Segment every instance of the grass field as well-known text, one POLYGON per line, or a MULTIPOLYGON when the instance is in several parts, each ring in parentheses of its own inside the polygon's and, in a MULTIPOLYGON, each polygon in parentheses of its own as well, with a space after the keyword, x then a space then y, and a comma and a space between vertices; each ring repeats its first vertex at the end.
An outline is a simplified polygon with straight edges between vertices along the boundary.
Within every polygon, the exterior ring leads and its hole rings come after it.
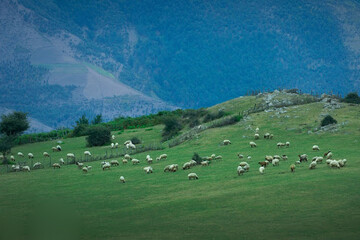
MULTIPOLYGON (((88 163, 94 167, 88 174, 84 174, 74 165, 68 165, 56 170, 44 169, 29 172, 17 172, 0 175, 0 221, 1 227, 0 238, 9 236, 13 239, 233 239, 358 239, 360 232, 360 168, 360 110, 359 106, 346 105, 329 113, 338 120, 339 126, 336 132, 313 133, 319 125, 322 114, 329 112, 323 109, 321 102, 286 108, 287 113, 265 112, 253 114, 234 125, 206 130, 196 138, 173 148, 133 155, 142 162, 139 166, 121 165, 104 172, 100 166, 100 161, 88 163), (331 149, 335 159, 347 158, 347 165, 340 169, 331 169, 324 163, 319 165, 313 170, 308 169, 309 162, 296 167, 296 173, 290 173, 289 166, 297 160, 297 155, 307 153, 310 159, 314 156, 322 154, 331 149), (180 170, 174 173, 163 173, 164 166, 174 163, 181 165, 190 159, 195 151, 202 156, 209 156, 213 153, 223 156, 223 160, 213 162, 207 167, 197 166, 189 170, 180 170), (278 167, 268 166, 264 175, 259 175, 257 162, 263 160, 265 155, 286 154, 290 160, 280 162, 278 167), (145 174, 142 168, 146 166, 145 157, 148 153, 154 158, 162 153, 169 155, 167 160, 153 163, 154 174, 145 174), (251 155, 250 171, 242 176, 237 176, 236 169, 240 161, 236 154, 251 155), (276 137, 272 140, 257 139, 258 148, 250 149, 255 127, 260 127, 260 133, 271 132, 276 137), (279 142, 291 141, 290 148, 278 149, 275 144, 279 142), (199 180, 190 182, 186 175, 191 172, 197 173, 199 180), (220 144, 225 139, 230 139, 232 144, 226 147, 220 144), (313 144, 320 145, 320 153, 312 151, 313 144), (121 174, 127 179, 125 185, 118 182, 121 174)), ((86 148, 84 138, 63 139, 63 152, 51 153, 50 148, 56 145, 56 141, 19 146, 13 149, 13 153, 20 151, 26 154, 31 151, 42 161, 41 152, 48 151, 55 160, 73 151, 79 157, 86 149, 95 154, 104 154, 110 147, 86 148)), ((161 138, 161 125, 145 129, 127 130, 120 134, 115 133, 117 142, 122 143, 133 136, 141 138, 145 144, 159 142, 161 138)))

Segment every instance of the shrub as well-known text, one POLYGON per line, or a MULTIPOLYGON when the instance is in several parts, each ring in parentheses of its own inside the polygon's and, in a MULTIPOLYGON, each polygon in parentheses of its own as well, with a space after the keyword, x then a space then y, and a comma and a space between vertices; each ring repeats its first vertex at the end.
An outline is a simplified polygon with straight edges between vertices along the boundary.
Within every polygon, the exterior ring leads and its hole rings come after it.
POLYGON ((71 135, 71 137, 77 137, 81 136, 88 135, 88 125, 82 124, 80 124, 75 126, 71 135))
POLYGON ((178 118, 179 117, 170 116, 168 117, 166 117, 163 122, 165 126, 163 130, 162 137, 163 135, 163 141, 165 141, 178 134, 179 132, 183 127, 180 122, 178 118))
POLYGON ((192 155, 192 160, 196 161, 198 163, 196 164, 201 164, 201 163, 203 159, 202 158, 198 153, 194 152, 193 157, 192 155))
POLYGON ((347 95, 343 100, 343 102, 349 103, 360 104, 360 96, 359 98, 358 93, 355 92, 351 93, 347 94, 347 95))
POLYGON ((88 147, 97 146, 102 146, 110 143, 111 135, 109 128, 102 126, 95 126, 97 127, 93 127, 88 130, 88 134, 89 134, 86 138, 88 147))
POLYGON ((213 120, 218 119, 226 115, 225 111, 221 110, 220 110, 216 113, 210 113, 206 114, 203 120, 204 123, 209 122, 213 120))
POLYGON ((137 137, 133 137, 132 139, 131 137, 131 142, 134 144, 141 144, 141 140, 137 137))
POLYGON ((337 122, 332 116, 328 115, 326 116, 325 116, 323 120, 321 122, 321 126, 324 126, 332 124, 336 124, 337 122))
POLYGON ((221 119, 215 122, 211 123, 212 124, 208 127, 210 128, 223 127, 221 126, 231 125, 236 123, 240 121, 243 117, 240 115, 236 115, 234 116, 233 116, 221 119))

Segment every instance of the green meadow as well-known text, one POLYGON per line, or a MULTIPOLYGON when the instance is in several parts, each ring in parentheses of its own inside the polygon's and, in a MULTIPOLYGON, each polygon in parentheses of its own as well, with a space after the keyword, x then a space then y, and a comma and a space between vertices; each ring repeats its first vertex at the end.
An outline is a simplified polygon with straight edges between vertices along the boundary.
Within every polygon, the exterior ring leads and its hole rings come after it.
MULTIPOLYGON (((285 108, 286 112, 279 114, 275 111, 252 113, 234 125, 208 129, 200 133, 196 137, 170 149, 165 141, 163 150, 143 152, 131 156, 141 161, 140 165, 121 164, 122 157, 114 158, 120 162, 120 166, 103 171, 99 160, 85 163, 93 167, 86 175, 74 165, 66 165, 58 169, 49 168, 50 159, 44 159, 42 152, 47 151, 51 156, 51 162, 57 162, 62 156, 65 160, 68 152, 82 157, 85 150, 90 150, 93 156, 102 156, 113 151, 124 152, 123 142, 135 136, 141 139, 144 144, 160 144, 162 126, 113 132, 121 148, 112 151, 109 146, 87 148, 85 137, 63 139, 62 152, 50 152, 57 140, 18 146, 12 149, 17 161, 31 161, 15 156, 18 151, 35 154, 34 162, 39 161, 48 167, 30 172, 0 173, 0 236, 9 239, 358 239, 360 232, 360 107, 342 103, 342 108, 329 111, 323 108, 323 103, 317 102, 285 108), (311 171, 308 167, 313 156, 322 156, 327 150, 332 150, 334 159, 347 159, 347 165, 340 169, 332 169, 324 162, 311 171), (196 166, 188 170, 182 170, 181 166, 190 159, 195 151, 203 157, 214 154, 223 156, 223 160, 215 160, 207 167, 196 166), (268 166, 262 176, 258 170, 258 162, 264 160, 265 155, 288 155, 288 161, 281 160, 279 166, 268 166), (317 131, 321 120, 326 113, 330 113, 339 123, 334 131, 317 131), (307 153, 310 161, 296 166, 295 174, 290 172, 290 165, 299 159, 297 155, 307 153), (237 175, 236 169, 241 160, 250 163, 250 171, 241 176, 237 175), (152 174, 147 174, 142 170, 147 165, 145 158, 148 153, 154 160, 152 174), (180 164, 176 173, 163 173, 164 166, 174 163, 180 164), (255 127, 260 127, 260 139, 256 140, 257 148, 250 148, 249 142, 254 140, 255 127), (191 171, 200 176, 198 180, 189 181, 187 176, 191 171), (290 141, 290 148, 277 148, 276 143, 290 141), (273 133, 274 139, 265 141, 262 137, 265 132, 273 133), (164 152, 168 155, 168 159, 156 162, 155 158, 164 152), (320 152, 314 152, 311 147, 316 144, 321 148, 320 152), (232 144, 225 146, 221 144, 224 139, 229 139, 232 144), (119 176, 125 176, 126 184, 119 182, 119 176), (245 158, 240 160, 236 153, 244 154, 245 158)), ((222 106, 236 113, 253 105, 248 102, 255 97, 247 97, 226 102, 222 106)), ((210 109, 221 109, 220 104, 210 109)))

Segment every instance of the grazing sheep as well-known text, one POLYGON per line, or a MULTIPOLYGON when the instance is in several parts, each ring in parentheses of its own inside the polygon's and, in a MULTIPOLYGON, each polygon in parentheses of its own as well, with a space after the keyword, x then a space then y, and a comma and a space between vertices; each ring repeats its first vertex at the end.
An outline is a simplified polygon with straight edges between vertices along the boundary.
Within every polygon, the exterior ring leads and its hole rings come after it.
POLYGON ((189 162, 191 166, 196 166, 197 164, 198 163, 194 160, 190 160, 189 162))
POLYGON ((115 148, 115 144, 113 143, 112 142, 110 146, 112 149, 115 148))
POLYGON ((202 161, 201 164, 201 166, 208 166, 209 165, 209 161, 205 160, 207 161, 202 161))
POLYGON ((84 164, 79 162, 74 163, 77 165, 79 169, 82 169, 84 166, 84 164))
POLYGON ((273 139, 274 135, 272 134, 270 134, 269 139, 273 139))
POLYGON ((133 165, 138 164, 141 162, 137 159, 132 159, 131 161, 133 165))
POLYGON ((91 156, 91 155, 90 151, 85 151, 84 154, 86 156, 91 156))
POLYGON ((279 159, 280 161, 280 156, 279 155, 275 155, 274 154, 273 159, 279 159))
POLYGON ((147 159, 147 163, 150 164, 154 163, 153 162, 153 160, 154 159, 151 158, 147 159))
POLYGON ((41 168, 42 165, 41 162, 37 162, 33 164, 33 169, 36 169, 41 168))
POLYGON ((210 158, 211 156, 211 160, 214 160, 216 156, 215 154, 211 154, 210 158))
POLYGON ((259 170, 260 174, 264 174, 265 170, 265 167, 261 166, 260 168, 259 166, 259 170))
POLYGON ((72 153, 68 153, 67 156, 67 158, 74 159, 75 159, 75 155, 72 153))
POLYGON ((50 157, 49 153, 45 152, 43 154, 44 157, 50 157))
POLYGON ((223 140, 223 145, 227 145, 231 144, 231 141, 226 139, 227 140, 223 140))
POLYGON ((112 135, 112 140, 116 139, 115 138, 115 135, 112 135))
POLYGON ((4 159, 4 155, 2 154, 0 154, 0 159, 3 160, 4 159))
POLYGON ((317 157, 313 157, 312 161, 316 161, 316 163, 322 163, 323 159, 323 157, 321 157, 315 156, 317 157))
POLYGON ((281 158, 283 160, 288 160, 288 159, 287 155, 282 155, 281 158))
POLYGON ((20 165, 12 165, 11 167, 13 171, 20 171, 20 165))
POLYGON ((269 139, 270 137, 270 133, 265 133, 264 135, 264 139, 269 139))
POLYGON ((313 145, 312 150, 316 151, 320 151, 320 149, 318 145, 313 145))
POLYGON ((312 161, 309 166, 309 169, 315 169, 316 165, 317 165, 316 161, 312 161))
POLYGON ((24 154, 22 152, 18 152, 17 155, 20 157, 24 157, 24 154))
POLYGON ((217 157, 216 155, 215 160, 222 160, 222 156, 220 155, 218 156, 217 157))
POLYGON ((327 159, 326 162, 328 165, 330 164, 332 160, 331 159, 327 159))
POLYGON ((132 149, 136 149, 136 146, 132 143, 130 143, 126 145, 126 148, 129 149, 129 148, 132 149))
POLYGON ((243 167, 249 164, 246 162, 241 162, 240 161, 239 166, 243 167))
POLYGON ((259 128, 258 126, 255 130, 256 134, 257 133, 259 132, 259 128))
POLYGON ((130 140, 128 140, 124 142, 125 147, 126 145, 131 143, 132 145, 132 141, 130 140))
POLYGON ((153 170, 151 166, 147 166, 149 167, 144 167, 143 169, 147 174, 152 173, 153 173, 153 170))
POLYGON ((159 156, 159 160, 164 160, 162 159, 166 160, 168 156, 166 155, 168 154, 162 154, 159 156))
POLYGON ((23 171, 31 172, 30 171, 30 167, 28 166, 24 166, 20 169, 23 171))
POLYGON ((340 166, 340 167, 344 167, 346 163, 347 160, 345 159, 341 159, 343 160, 338 160, 338 162, 340 166))
POLYGON ((61 167, 59 163, 55 163, 51 166, 55 169, 55 168, 59 168, 60 170, 61 167))
POLYGON ((107 169, 110 170, 111 166, 110 163, 106 162, 106 163, 102 165, 103 172, 106 168, 107 169))
POLYGON ((33 159, 34 157, 35 156, 31 153, 28 153, 28 157, 29 159, 33 159))
POLYGON ((261 167, 266 167, 268 163, 269 162, 263 161, 262 162, 258 162, 258 165, 259 163, 261 167))
POLYGON ((184 163, 182 168, 183 170, 190 169, 191 165, 191 163, 189 162, 185 162, 187 163, 184 163))
POLYGON ((15 158, 12 154, 10 157, 11 162, 12 161, 15 162, 15 158))
POLYGON ((324 157, 328 158, 326 159, 331 159, 333 155, 331 151, 329 150, 328 152, 324 153, 324 157))
POLYGON ((257 147, 256 143, 255 142, 251 142, 249 143, 251 148, 257 147))
POLYGON ((65 162, 63 158, 60 158, 59 163, 63 165, 65 164, 65 162))
POLYGON ((245 164, 247 165, 243 166, 243 169, 248 172, 250 169, 250 165, 249 164, 245 164))
POLYGON ((116 142, 114 146, 114 148, 118 148, 119 146, 120 145, 116 142))
POLYGON ((278 148, 286 146, 286 143, 278 142, 277 145, 278 148))
POLYGON ((111 166, 119 166, 119 162, 116 160, 111 160, 110 162, 111 166))
POLYGON ((237 155, 239 158, 240 159, 244 158, 243 154, 238 153, 237 155))
POLYGON ((331 167, 335 167, 340 168, 340 165, 338 161, 334 160, 332 160, 329 165, 331 167))
POLYGON ((92 168, 92 166, 87 166, 89 165, 85 166, 89 169, 87 170, 91 170, 92 168))
POLYGON ((55 152, 62 151, 60 150, 56 147, 52 147, 51 150, 52 148, 52 152, 55 152))
POLYGON ((285 145, 286 147, 290 147, 290 142, 286 142, 285 145))
POLYGON ((127 159, 123 159, 122 162, 123 164, 127 164, 128 162, 128 160, 127 159))
POLYGON ((125 159, 131 161, 129 160, 133 160, 132 159, 129 154, 125 154, 124 157, 125 159))
POLYGON ((62 147, 59 145, 57 145, 56 148, 60 151, 62 151, 62 147))
POLYGON ((279 166, 279 159, 273 159, 272 164, 274 166, 279 166))
POLYGON ((292 173, 295 172, 295 165, 293 163, 290 167, 292 173))
POLYGON ((260 135, 257 133, 254 134, 254 139, 257 140, 260 138, 260 135))
POLYGON ((237 169, 238 176, 243 175, 243 173, 246 171, 240 166, 238 166, 237 169))
POLYGON ((211 157, 205 156, 207 157, 202 157, 203 160, 211 161, 213 159, 211 157))
POLYGON ((249 161, 250 161, 252 157, 248 155, 247 158, 249 161))
POLYGON ((170 166, 172 165, 168 165, 164 167, 164 172, 170 171, 170 166))
POLYGON ((189 173, 188 176, 189 180, 195 180, 199 179, 199 178, 196 173, 189 173))
POLYGON ((119 178, 120 182, 125 183, 125 178, 122 176, 120 176, 120 180, 119 178))
POLYGON ((298 155, 299 157, 299 161, 301 162, 305 161, 306 163, 308 161, 307 156, 308 158, 307 154, 301 154, 303 155, 298 155))
POLYGON ((272 162, 274 158, 273 157, 273 156, 266 155, 265 158, 266 161, 272 162))
POLYGON ((294 163, 298 165, 302 163, 300 161, 296 161, 296 162, 294 163))
POLYGON ((172 172, 176 172, 178 169, 178 164, 171 164, 169 168, 170 171, 172 172))
POLYGON ((82 169, 83 173, 88 173, 88 168, 87 167, 83 167, 82 169))

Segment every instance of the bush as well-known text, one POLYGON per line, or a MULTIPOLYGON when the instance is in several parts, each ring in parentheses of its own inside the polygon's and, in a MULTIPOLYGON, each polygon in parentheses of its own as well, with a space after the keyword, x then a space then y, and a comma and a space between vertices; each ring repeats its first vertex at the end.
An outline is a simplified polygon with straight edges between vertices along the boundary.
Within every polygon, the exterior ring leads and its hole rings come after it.
POLYGON ((135 137, 133 137, 132 139, 131 137, 131 142, 134 144, 141 144, 141 140, 139 138, 135 137))
POLYGON ((321 121, 321 126, 324 126, 332 124, 336 124, 337 122, 332 116, 328 115, 321 121))
POLYGON ((204 123, 209 122, 213 120, 218 119, 224 116, 226 116, 226 115, 225 111, 221 110, 220 110, 216 113, 210 113, 206 114, 203 120, 204 123))
POLYGON ((168 117, 166 117, 163 122, 165 126, 163 130, 162 137, 163 135, 163 141, 165 141, 171 138, 179 133, 179 132, 183 127, 181 124, 179 119, 177 118, 179 117, 170 116, 168 117))
POLYGON ((360 104, 360 96, 359 98, 358 93, 355 92, 351 93, 347 94, 347 95, 343 100, 343 102, 349 103, 360 104))
POLYGON ((212 123, 209 127, 210 128, 214 128, 230 125, 234 124, 240 121, 243 117, 240 115, 236 115, 234 116, 233 116, 218 120, 218 121, 212 123))
POLYGON ((192 161, 193 160, 197 162, 197 164, 201 164, 202 160, 202 157, 197 153, 195 151, 192 157, 192 161))
POLYGON ((78 137, 88 135, 88 125, 82 124, 80 124, 75 126, 73 131, 71 135, 71 137, 78 137))
POLYGON ((110 143, 111 135, 110 129, 106 127, 102 126, 97 126, 89 129, 88 132, 89 136, 87 137, 86 138, 88 147, 97 146, 102 146, 110 143))

